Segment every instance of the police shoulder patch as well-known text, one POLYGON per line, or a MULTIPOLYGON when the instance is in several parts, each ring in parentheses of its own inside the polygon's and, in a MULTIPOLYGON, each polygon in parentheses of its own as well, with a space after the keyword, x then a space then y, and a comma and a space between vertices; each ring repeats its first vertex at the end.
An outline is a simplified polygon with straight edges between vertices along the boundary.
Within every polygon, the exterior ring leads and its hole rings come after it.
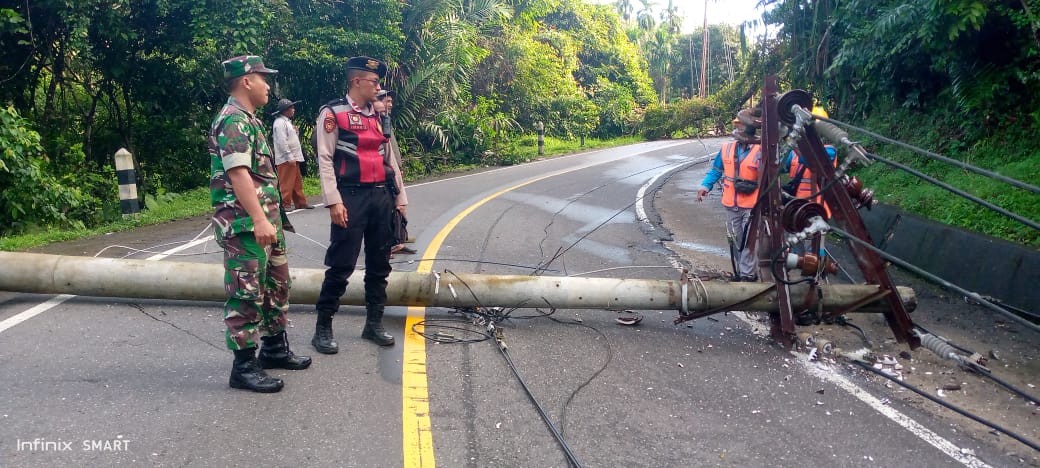
POLYGON ((335 130, 336 126, 336 121, 332 113, 328 113, 323 123, 323 128, 326 133, 331 133, 335 130))

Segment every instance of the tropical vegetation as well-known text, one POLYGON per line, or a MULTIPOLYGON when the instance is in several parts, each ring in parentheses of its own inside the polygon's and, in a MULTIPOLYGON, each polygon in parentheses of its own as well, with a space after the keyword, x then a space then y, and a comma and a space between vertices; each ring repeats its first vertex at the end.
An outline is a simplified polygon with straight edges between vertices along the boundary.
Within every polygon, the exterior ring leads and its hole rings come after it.
MULTIPOLYGON (((0 236, 65 228, 89 228, 120 220, 113 155, 121 146, 134 154, 141 198, 150 209, 205 186, 208 173, 204 139, 213 115, 226 98, 220 82, 220 60, 239 54, 258 54, 281 72, 273 82, 273 98, 298 99, 297 116, 315 116, 319 106, 343 93, 343 59, 361 54, 384 58, 391 67, 384 86, 398 92, 394 125, 407 156, 405 170, 412 178, 457 167, 519 163, 534 157, 530 144, 540 122, 550 138, 567 141, 723 135, 735 111, 757 101, 764 75, 777 75, 782 89, 806 89, 825 105, 832 116, 1031 183, 1040 185, 1040 145, 1033 137, 1040 122, 1040 0, 761 0, 762 18, 737 26, 719 24, 684 29, 684 14, 672 0, 616 0, 609 4, 578 0, 65 0, 0 1, 0 236)), ((876 165, 860 173, 883 199, 942 220, 1028 244, 1040 245, 1036 231, 930 188, 919 187, 904 175, 876 165)), ((1040 219, 1038 197, 856 135, 871 148, 1032 219, 1040 219)), ((314 122, 301 117, 301 140, 309 142, 314 122)))

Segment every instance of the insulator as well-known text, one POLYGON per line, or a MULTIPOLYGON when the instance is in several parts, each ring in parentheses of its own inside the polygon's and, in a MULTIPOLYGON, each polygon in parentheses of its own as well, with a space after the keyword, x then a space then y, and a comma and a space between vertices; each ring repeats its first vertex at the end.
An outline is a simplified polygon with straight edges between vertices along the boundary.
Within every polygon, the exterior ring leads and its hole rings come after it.
POLYGON ((797 268, 800 258, 797 254, 793 253, 788 253, 786 256, 785 269, 789 271, 797 268))
MULTIPOLYGON (((787 270, 793 270, 798 269, 803 276, 815 276, 820 272, 821 264, 821 260, 819 256, 812 254, 807 254, 800 256, 790 252, 786 257, 785 266, 787 270)), ((825 272, 829 274, 833 274, 837 273, 837 263, 828 257, 826 257, 822 265, 825 272)))
POLYGON ((809 202, 797 210, 796 215, 797 223, 805 229, 812 224, 811 218, 818 217, 826 221, 828 218, 826 208, 821 204, 813 202, 809 202))
POLYGON ((858 197, 862 190, 863 186, 861 181, 855 175, 850 178, 846 178, 845 182, 845 186, 847 191, 852 198, 858 197))
POLYGON ((960 355, 958 355, 953 347, 935 335, 924 333, 919 334, 921 341, 921 345, 942 358, 956 361, 960 361, 960 355))
POLYGON ((833 142, 848 145, 856 144, 849 139, 847 132, 829 122, 818 121, 814 125, 818 133, 823 137, 833 142))
POLYGON ((816 120, 813 126, 822 137, 835 143, 840 143, 850 148, 847 154, 845 160, 837 172, 845 173, 852 164, 858 163, 864 166, 869 166, 872 162, 861 145, 849 139, 847 132, 829 122, 816 120))
POLYGON ((827 219, 827 213, 825 208, 820 204, 804 199, 796 198, 787 203, 784 207, 781 217, 782 225, 788 232, 797 233, 807 228, 812 224, 811 219, 818 216, 825 220, 827 219))
POLYGON ((808 202, 808 200, 796 198, 785 204, 781 216, 781 221, 784 228, 786 230, 793 233, 801 231, 804 227, 797 225, 794 215, 799 207, 808 202))
POLYGON ((854 176, 850 178, 846 178, 845 183, 846 190, 853 202, 856 209, 863 207, 866 207, 869 211, 876 202, 874 199, 875 190, 869 189, 864 189, 862 182, 856 177, 854 176))
POLYGON ((861 194, 857 200, 859 205, 855 208, 866 207, 869 211, 877 202, 874 198, 875 191, 871 189, 865 189, 861 194))
POLYGON ((815 275, 820 272, 821 266, 821 261, 816 255, 810 254, 806 254, 802 259, 800 266, 803 276, 808 276, 815 275))
POLYGON ((813 108, 813 102, 812 97, 807 91, 798 89, 789 91, 780 96, 777 106, 779 120, 785 124, 792 125, 796 122, 797 118, 792 110, 792 106, 797 105, 807 110, 813 108))
MULTIPOLYGON (((821 260, 817 255, 811 254, 806 254, 799 259, 798 266, 803 276, 810 276, 818 274, 821 268, 821 260)), ((827 272, 833 274, 837 272, 837 268, 835 264, 828 259, 825 259, 822 266, 827 272)))

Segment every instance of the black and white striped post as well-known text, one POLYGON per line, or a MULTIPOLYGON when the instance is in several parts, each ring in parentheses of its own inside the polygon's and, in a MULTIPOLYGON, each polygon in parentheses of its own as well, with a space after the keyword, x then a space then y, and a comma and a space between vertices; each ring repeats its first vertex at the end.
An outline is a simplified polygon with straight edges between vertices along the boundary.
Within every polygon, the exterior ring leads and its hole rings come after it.
POLYGON ((115 163, 117 176, 119 187, 120 205, 123 217, 127 217, 136 216, 140 211, 140 204, 138 198, 136 179, 136 174, 132 154, 124 148, 120 148, 115 155, 115 163))
POLYGON ((543 122, 539 121, 536 124, 536 128, 538 133, 538 137, 537 141, 538 145, 538 156, 544 155, 544 126, 543 122))

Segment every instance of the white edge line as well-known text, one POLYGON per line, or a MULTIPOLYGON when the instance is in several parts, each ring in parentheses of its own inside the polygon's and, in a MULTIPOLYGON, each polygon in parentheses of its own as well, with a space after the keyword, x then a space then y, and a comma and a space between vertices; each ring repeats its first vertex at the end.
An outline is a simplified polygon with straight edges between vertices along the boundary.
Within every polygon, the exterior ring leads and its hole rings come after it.
MULTIPOLYGON (((76 296, 74 295, 63 294, 54 297, 25 311, 19 313, 0 322, 0 333, 53 308, 76 296)), ((157 261, 184 250, 212 240, 212 237, 207 236, 170 249, 160 254, 156 254, 146 259, 152 261, 157 261)))
POLYGON ((696 164, 707 161, 711 157, 716 154, 713 152, 693 160, 683 162, 663 170, 647 181, 638 191, 636 195, 636 211, 637 219, 646 224, 652 231, 654 228, 646 213, 645 207, 646 199, 644 198, 647 190, 656 183, 659 178, 674 171, 680 170, 690 165, 696 164))
POLYGON ((0 333, 50 309, 76 296, 63 294, 54 297, 25 311, 6 319, 0 323, 0 333))
MULTIPOLYGON (((76 296, 74 295, 60 295, 0 322, 0 333, 50 309, 76 296)), ((196 239, 185 244, 152 256, 145 259, 151 261, 159 261, 181 251, 210 241, 211 237, 206 237, 196 239)), ((458 179, 491 173, 509 169, 517 166, 512 166, 445 179, 417 184, 407 186, 412 187, 458 179)), ((632 154, 640 154, 689 143, 688 141, 680 141, 632 154)), ((583 152, 561 157, 545 159, 528 164, 535 164, 558 160, 563 158, 580 156, 588 152, 583 152)))
MULTIPOLYGON (((971 468, 986 468, 990 466, 972 454, 963 452, 958 446, 929 429, 908 416, 883 402, 839 373, 834 369, 821 363, 812 363, 804 353, 798 353, 792 350, 790 352, 806 372, 812 376, 829 382, 847 392, 864 403, 871 408, 899 425, 914 435, 960 463, 971 468)), ((757 321, 750 318, 747 312, 733 314, 738 318, 751 326, 753 333, 760 336, 767 336, 767 331, 757 321)))
MULTIPOLYGON (((991 466, 969 453, 965 453, 953 443, 932 431, 918 422, 878 399, 837 372, 832 368, 810 362, 807 355, 790 351, 808 374, 831 383, 852 395, 874 410, 896 423, 919 438, 965 466, 973 468, 985 468, 991 466)), ((662 171, 646 182, 638 191, 636 208, 637 218, 652 230, 654 229, 647 216, 644 205, 646 191, 662 176, 669 173, 706 160, 715 154, 714 153, 686 162, 662 171)), ((752 333, 761 336, 766 336, 766 330, 760 327, 758 322, 752 319, 745 313, 734 313, 738 318, 751 326, 752 333)), ((680 271, 682 267, 674 257, 669 257, 669 262, 680 271)))
MULTIPOLYGON (((712 152, 693 160, 680 163, 663 170, 647 181, 637 192, 635 207, 637 220, 645 224, 650 231, 656 230, 646 214, 645 206, 647 199, 644 198, 647 190, 656 183, 659 178, 674 171, 678 171, 691 165, 697 164, 706 161, 716 154, 712 152)), ((667 259, 672 266, 681 272, 684 268, 679 261, 677 255, 671 255, 667 259)))

